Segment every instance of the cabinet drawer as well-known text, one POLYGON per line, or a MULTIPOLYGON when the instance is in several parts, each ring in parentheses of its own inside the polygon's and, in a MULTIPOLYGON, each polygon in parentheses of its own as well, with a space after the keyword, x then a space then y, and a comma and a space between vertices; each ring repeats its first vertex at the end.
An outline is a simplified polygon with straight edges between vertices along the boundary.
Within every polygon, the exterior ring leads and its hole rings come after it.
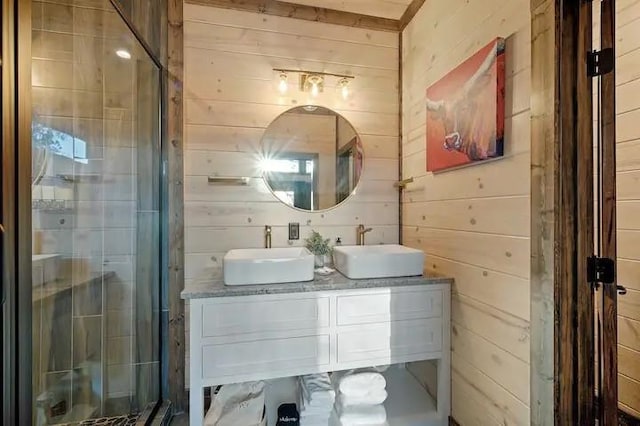
POLYGON ((443 303, 441 290, 421 290, 397 291, 382 293, 361 295, 337 296, 337 325, 352 325, 404 320, 442 317, 442 307, 443 303))
POLYGON ((337 342, 338 363, 346 363, 365 360, 376 360, 383 359, 395 362, 401 362, 401 358, 442 351, 442 320, 438 319, 431 319, 402 321, 380 324, 374 324, 358 327, 349 327, 338 331, 337 342))
POLYGON ((329 297, 324 297, 313 298, 278 300, 242 301, 204 305, 202 319, 202 337, 209 337, 268 332, 325 328, 329 326, 329 297))
POLYGON ((243 342, 215 345, 206 345, 202 347, 203 364, 202 369, 204 378, 215 378, 243 374, 243 375, 267 371, 290 370, 290 369, 328 365, 330 361, 330 343, 329 334, 291 338, 271 339, 248 342, 243 342))

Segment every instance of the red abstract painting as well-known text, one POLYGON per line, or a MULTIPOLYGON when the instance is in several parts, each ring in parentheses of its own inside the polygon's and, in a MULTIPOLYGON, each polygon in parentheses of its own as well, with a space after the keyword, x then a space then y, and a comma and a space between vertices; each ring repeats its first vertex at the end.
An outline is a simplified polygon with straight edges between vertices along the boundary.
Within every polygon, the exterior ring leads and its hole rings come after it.
POLYGON ((427 171, 434 172, 503 156, 504 150, 505 90, 505 40, 499 37, 427 89, 427 134, 426 139, 427 171))

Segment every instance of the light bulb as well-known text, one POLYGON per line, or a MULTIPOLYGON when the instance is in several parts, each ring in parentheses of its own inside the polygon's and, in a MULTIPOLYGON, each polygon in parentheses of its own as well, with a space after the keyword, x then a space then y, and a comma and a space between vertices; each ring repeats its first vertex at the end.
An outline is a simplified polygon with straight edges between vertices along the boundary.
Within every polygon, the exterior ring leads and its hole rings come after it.
POLYGON ((288 77, 286 73, 282 73, 280 74, 279 91, 283 94, 285 94, 287 92, 288 88, 288 77))
POLYGON ((349 80, 345 78, 345 79, 340 80, 339 84, 341 88, 341 93, 344 100, 348 100, 346 99, 348 98, 350 93, 349 88, 349 80))
POLYGON ((319 93, 319 85, 317 82, 313 82, 312 85, 311 92, 312 96, 317 97, 319 93))
POLYGON ((124 49, 119 49, 115 52, 117 56, 123 59, 131 59, 131 53, 128 51, 124 49))

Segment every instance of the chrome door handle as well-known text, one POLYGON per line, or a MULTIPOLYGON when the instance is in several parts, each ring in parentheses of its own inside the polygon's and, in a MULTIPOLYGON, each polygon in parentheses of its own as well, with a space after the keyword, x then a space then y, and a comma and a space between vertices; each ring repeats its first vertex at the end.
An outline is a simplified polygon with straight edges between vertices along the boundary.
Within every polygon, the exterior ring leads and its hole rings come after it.
POLYGON ((617 290, 619 295, 625 295, 627 294, 627 290, 624 286, 620 285, 617 285, 617 290))
POLYGON ((5 229, 3 225, 0 223, 0 231, 1 233, 5 233, 5 229))

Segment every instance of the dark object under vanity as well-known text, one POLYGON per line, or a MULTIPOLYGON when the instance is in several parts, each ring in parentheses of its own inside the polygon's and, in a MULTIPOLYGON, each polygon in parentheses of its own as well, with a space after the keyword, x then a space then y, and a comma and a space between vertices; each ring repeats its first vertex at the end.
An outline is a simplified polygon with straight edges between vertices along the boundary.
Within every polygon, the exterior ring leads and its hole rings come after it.
POLYGON ((278 420, 276 426, 299 426, 299 413, 296 404, 292 403, 283 404, 278 407, 278 420))

